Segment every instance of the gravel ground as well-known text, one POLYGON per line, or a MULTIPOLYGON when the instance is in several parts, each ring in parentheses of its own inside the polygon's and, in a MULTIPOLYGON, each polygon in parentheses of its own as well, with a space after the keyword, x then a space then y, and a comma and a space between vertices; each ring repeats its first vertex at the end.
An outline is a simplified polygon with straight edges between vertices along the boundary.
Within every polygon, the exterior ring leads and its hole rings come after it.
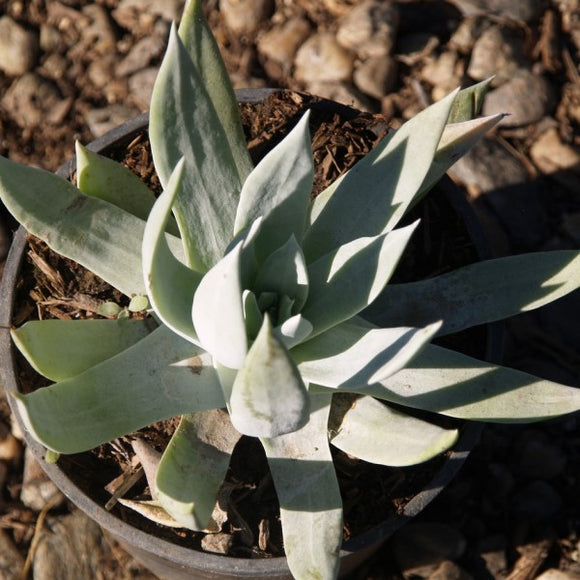
MULTIPOLYGON (((393 127, 457 86, 497 75, 484 112, 510 111, 502 126, 451 172, 475 206, 498 254, 579 247, 580 243, 580 2, 576 0, 463 0, 438 1, 322 0, 227 0, 211 0, 204 4, 236 87, 284 87, 308 91, 391 117, 393 127)), ((545 424, 522 427, 489 427, 458 478, 417 520, 400 532, 356 578, 507 578, 511 580, 580 578, 580 448, 578 415, 545 424)), ((53 170, 72 154, 74 138, 87 142, 122 121, 147 109, 151 87, 162 55, 170 23, 180 15, 183 0, 60 0, 0 0, 0 155, 53 170)), ((153 578, 75 510, 65 505, 26 457, 18 438, 12 434, 6 402, 0 403, 0 578, 153 578)), ((580 296, 578 292, 552 306, 511 320, 507 326, 506 363, 569 384, 580 384, 580 296)), ((0 251, 4 255, 10 241, 5 230, 0 234, 0 251)))

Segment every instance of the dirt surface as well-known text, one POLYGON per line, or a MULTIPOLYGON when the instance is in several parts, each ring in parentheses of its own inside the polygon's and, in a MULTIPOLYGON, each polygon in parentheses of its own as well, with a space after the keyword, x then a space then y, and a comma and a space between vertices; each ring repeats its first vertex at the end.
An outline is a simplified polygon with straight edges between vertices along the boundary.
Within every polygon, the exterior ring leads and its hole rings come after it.
MULTIPOLYGON (((489 106, 512 112, 511 118, 477 152, 459 165, 454 174, 476 207, 498 254, 576 247, 580 246, 580 87, 578 65, 580 42, 580 7, 575 0, 503 2, 471 0, 377 3, 390 10, 374 10, 375 19, 382 19, 371 38, 353 37, 353 30, 365 30, 364 14, 353 15, 357 2, 345 0, 207 2, 206 10, 236 87, 279 86, 312 91, 393 116, 393 127, 458 84, 482 79, 488 70, 498 72, 489 106), (301 58, 298 48, 313 45, 301 58), (235 10, 237 4, 245 5, 241 15, 235 10), (322 53, 322 66, 313 69, 322 53)), ((533 578, 550 573, 559 578, 579 578, 580 466, 579 417, 574 416, 544 424, 487 427, 481 442, 454 483, 414 522, 389 542, 377 557, 353 576, 357 578, 533 578)), ((72 154, 74 138, 87 142, 113 124, 147 109, 148 91, 163 51, 170 20, 180 14, 180 2, 41 0, 26 2, 0 0, 0 43, 9 38, 18 55, 2 60, 8 45, 0 44, 0 155, 53 170, 72 154)), ((580 297, 577 293, 546 309, 511 320, 507 326, 505 363, 555 380, 580 386, 580 297)), ((11 568, 0 568, 0 577, 18 578, 40 528, 54 529, 69 507, 46 513, 41 506, 29 507, 21 501, 23 462, 20 446, 10 437, 10 419, 6 404, 0 401, 0 485, 0 542, 22 556, 11 568)), ((149 574, 108 541, 101 558, 84 578, 147 578, 149 574)), ((0 250, 8 247, 8 232, 2 231, 0 250)), ((40 568, 31 566, 30 577, 43 577, 40 568)))

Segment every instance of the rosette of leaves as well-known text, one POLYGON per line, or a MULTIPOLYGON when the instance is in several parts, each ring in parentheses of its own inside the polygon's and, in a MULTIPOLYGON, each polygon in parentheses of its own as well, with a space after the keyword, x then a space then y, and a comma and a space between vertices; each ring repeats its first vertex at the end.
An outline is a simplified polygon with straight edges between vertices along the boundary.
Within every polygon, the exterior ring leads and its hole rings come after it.
POLYGON ((458 432, 403 413, 401 406, 468 420, 507 422, 535 421, 575 411, 580 407, 580 390, 476 359, 430 344, 432 338, 538 307, 562 296, 580 286, 580 254, 574 251, 558 251, 489 260, 423 281, 405 284, 387 284, 417 224, 398 227, 401 218, 470 146, 503 117, 475 118, 488 82, 447 96, 386 136, 374 150, 311 202, 313 169, 307 116, 254 168, 248 154, 230 81, 198 2, 188 2, 178 33, 174 27, 152 96, 150 136, 155 166, 164 190, 158 199, 126 168, 77 145, 77 187, 52 174, 0 159, 0 196, 17 220, 56 251, 82 264, 129 297, 148 297, 150 315, 146 319, 62 320, 33 321, 11 331, 16 345, 38 371, 55 384, 15 398, 28 430, 47 448, 59 453, 78 453, 172 416, 182 418, 151 480, 153 500, 134 506, 155 519, 194 530, 212 530, 212 514, 234 447, 242 434, 261 439, 279 499, 284 546, 291 572, 297 579, 336 577, 342 536, 342 505, 329 445, 370 462, 400 467, 424 461, 453 446, 458 432), (381 328, 358 315, 381 295, 381 328))

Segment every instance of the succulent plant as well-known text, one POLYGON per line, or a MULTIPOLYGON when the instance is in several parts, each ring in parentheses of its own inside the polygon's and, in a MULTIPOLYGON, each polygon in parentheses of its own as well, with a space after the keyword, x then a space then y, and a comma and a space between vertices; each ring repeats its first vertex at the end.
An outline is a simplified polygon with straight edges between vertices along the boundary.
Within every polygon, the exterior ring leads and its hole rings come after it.
POLYGON ((195 530, 214 530, 212 516, 234 447, 242 434, 261 439, 279 499, 285 551, 292 574, 299 579, 336 577, 342 536, 342 505, 329 444, 370 462, 394 466, 418 464, 453 446, 459 432, 404 413, 400 406, 476 421, 536 421, 580 409, 580 391, 430 344, 432 338, 541 306, 580 286, 580 253, 557 251, 488 260, 416 283, 387 284, 418 223, 399 227, 401 218, 479 137, 499 122, 503 115, 475 119, 488 82, 450 94, 389 134, 363 159, 311 202, 314 172, 307 113, 281 142, 254 167, 249 157, 229 77, 197 0, 187 3, 179 32, 173 27, 152 97, 149 131, 155 167, 164 191, 158 198, 123 166, 76 145, 77 186, 47 172, 0 159, 0 198, 18 221, 57 252, 75 260, 133 299, 133 309, 148 309, 141 320, 125 316, 104 320, 32 321, 12 331, 13 341, 37 371, 55 384, 15 398, 29 431, 48 449, 60 453, 80 452, 170 417, 182 418, 154 471, 151 501, 128 503, 155 520, 195 530), (379 299, 381 327, 362 319, 359 313, 379 299))

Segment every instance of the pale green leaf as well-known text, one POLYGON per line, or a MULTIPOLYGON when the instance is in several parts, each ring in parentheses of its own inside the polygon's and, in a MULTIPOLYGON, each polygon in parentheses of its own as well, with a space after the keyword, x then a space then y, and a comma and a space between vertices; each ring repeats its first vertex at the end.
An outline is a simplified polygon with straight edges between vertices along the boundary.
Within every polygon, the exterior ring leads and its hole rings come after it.
POLYGON ((479 262, 433 278, 412 283, 388 285, 380 296, 365 314, 380 326, 396 326, 406 324, 415 326, 428 324, 436 320, 444 320, 439 334, 455 332, 473 326, 498 320, 545 305, 577 289, 580 285, 580 251, 562 250, 518 255, 479 262))
POLYGON ((312 190, 314 169, 308 125, 309 114, 307 112, 292 131, 270 152, 263 158, 246 180, 241 191, 234 230, 238 232, 246 228, 261 215, 264 219, 257 244, 256 251, 259 259, 265 258, 270 252, 285 243, 293 235, 301 241, 306 226, 310 195, 312 190))
POLYGON ((243 182, 254 166, 248 152, 235 95, 226 66, 220 54, 219 48, 203 14, 201 0, 189 0, 184 8, 179 29, 179 35, 190 56, 220 120, 225 132, 241 182, 243 182))
POLYGON ((237 245, 203 277, 194 295, 192 313, 193 323, 201 344, 222 365, 236 369, 242 366, 247 352, 248 346, 243 309, 243 290, 241 282, 240 265, 240 260, 243 241, 239 241, 237 245))
POLYGON ((483 362, 454 351, 428 344, 409 364, 407 368, 378 383, 362 388, 359 392, 399 404, 462 419, 492 422, 527 422, 547 419, 580 410, 580 389, 541 379, 520 371, 483 362))
POLYGON ((230 399, 231 416, 234 426, 245 435, 263 437, 273 437, 299 429, 308 419, 308 395, 304 384, 294 362, 283 345, 275 335, 269 317, 265 315, 262 327, 233 383, 233 389, 230 399))
POLYGON ((153 193, 137 175, 121 164, 89 150, 77 141, 75 147, 77 187, 87 195, 107 201, 145 221, 155 201, 155 197, 153 193))
POLYGON ((111 301, 101 302, 97 307, 96 312, 98 315, 110 318, 115 318, 119 316, 123 312, 123 308, 115 302, 111 301))
POLYGON ((311 396, 311 409, 309 422, 298 431, 270 439, 262 439, 279 501, 284 547, 289 567, 294 577, 302 579, 331 579, 336 577, 340 563, 339 552, 342 541, 342 503, 328 441, 328 422, 331 396, 327 394, 311 396))
POLYGON ((127 308, 130 312, 137 313, 146 311, 150 308, 150 304, 147 296, 141 295, 137 295, 132 297, 127 308))
POLYGON ((480 112, 483 105, 485 95, 489 90, 494 77, 491 77, 476 84, 459 91, 453 103, 448 119, 448 123, 458 123, 475 118, 480 112))
POLYGON ((157 471, 156 484, 159 501, 168 513, 185 527, 194 530, 203 530, 208 527, 217 499, 219 490, 224 480, 233 450, 241 435, 233 428, 227 411, 216 409, 183 416, 180 423, 163 455, 157 471))
POLYGON ((271 253, 260 268, 253 288, 256 295, 266 292, 273 292, 280 296, 286 296, 292 299, 294 312, 299 312, 305 302, 308 295, 308 276, 306 264, 300 247, 293 233, 285 244, 271 253))
POLYGON ((305 318, 300 313, 285 320, 283 324, 275 328, 274 331, 277 337, 281 340, 285 347, 289 350, 307 339, 313 331, 313 325, 305 318))
POLYGON ((193 325, 191 314, 194 293, 201 280, 201 274, 189 268, 175 257, 168 246, 165 229, 175 199, 179 192, 183 174, 183 159, 178 164, 168 183, 164 192, 158 199, 151 212, 144 233, 142 248, 144 279, 149 299, 156 313, 167 326, 184 338, 196 343, 198 338, 193 325))
POLYGON ((308 341, 298 345, 292 349, 292 356, 297 363, 299 371, 307 381, 332 388, 357 388, 368 385, 387 377, 403 368, 433 337, 440 325, 436 323, 424 328, 368 328, 355 322, 347 321, 308 341))
POLYGON ((418 222, 372 238, 359 238, 318 259, 308 267, 309 287, 309 296, 301 313, 314 325, 314 336, 357 314, 374 301, 386 285, 396 266, 418 222))
MULTIPOLYGON (((126 295, 145 294, 141 264, 141 246, 145 225, 144 221, 105 201, 85 195, 70 183, 47 171, 21 165, 0 157, 0 198, 10 212, 29 232, 43 240, 56 252, 75 261, 89 269, 126 295)), ((174 237, 170 244, 174 252, 179 256, 183 254, 180 241, 174 237)))
POLYGON ((408 121, 399 129, 390 133, 368 154, 313 201, 311 212, 311 227, 305 238, 304 249, 309 262, 344 244, 361 237, 375 236, 393 229, 404 214, 418 192, 431 166, 456 94, 455 92, 426 109, 408 121))
POLYGON ((217 375, 209 355, 162 326, 128 349, 74 377, 35 391, 27 395, 13 395, 27 429, 45 446, 60 453, 75 453, 87 450, 148 425, 178 415, 221 407, 225 404, 217 375))
POLYGON ((151 319, 137 320, 128 319, 122 320, 55 320, 30 321, 19 328, 11 331, 12 338, 16 346, 36 371, 53 381, 59 381, 76 376, 91 367, 116 355, 148 335, 157 326, 151 319))
POLYGON ((452 447, 458 439, 458 430, 453 428, 444 428, 396 410, 369 396, 356 397, 341 395, 334 395, 330 421, 331 428, 330 439, 332 444, 346 453, 371 463, 395 467, 415 465, 429 460, 452 447))
POLYGON ((431 167, 428 172, 418 194, 414 200, 414 204, 418 201, 437 183, 450 167, 468 152, 481 138, 504 118, 505 114, 501 113, 495 115, 447 125, 444 131, 431 167))
POLYGON ((186 250, 187 265, 203 273, 217 263, 224 253, 233 233, 235 213, 242 181, 238 172, 227 134, 200 76, 174 28, 172 28, 168 47, 156 80, 152 96, 149 131, 155 166, 162 184, 166 186, 174 169, 181 158, 185 158, 183 185, 173 208, 186 250))

